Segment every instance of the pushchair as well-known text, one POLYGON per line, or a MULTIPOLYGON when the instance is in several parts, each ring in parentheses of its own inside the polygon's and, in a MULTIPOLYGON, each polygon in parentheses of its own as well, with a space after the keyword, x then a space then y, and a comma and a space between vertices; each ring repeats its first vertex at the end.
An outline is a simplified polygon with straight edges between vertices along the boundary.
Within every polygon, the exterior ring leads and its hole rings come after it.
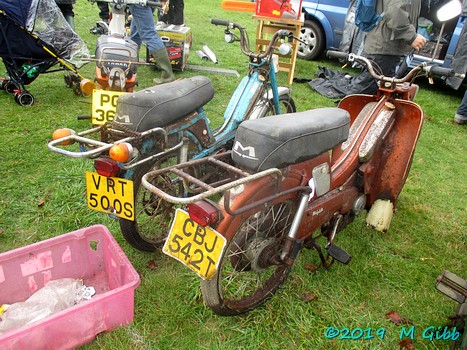
POLYGON ((84 42, 72 29, 68 24, 59 9, 54 0, 0 0, 0 55, 6 68, 6 78, 0 78, 0 87, 8 93, 13 94, 17 103, 23 106, 31 106, 34 102, 34 96, 27 91, 25 86, 30 84, 41 74, 65 70, 65 83, 67 87, 72 88, 76 95, 90 95, 95 84, 79 74, 77 69, 86 64, 84 60, 90 57, 89 51, 84 42))

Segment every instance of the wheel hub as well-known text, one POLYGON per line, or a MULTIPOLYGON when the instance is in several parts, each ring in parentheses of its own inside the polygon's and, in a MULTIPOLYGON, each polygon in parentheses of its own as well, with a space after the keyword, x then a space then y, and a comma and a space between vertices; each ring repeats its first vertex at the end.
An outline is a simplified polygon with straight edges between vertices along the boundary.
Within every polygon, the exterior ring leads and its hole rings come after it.
POLYGON ((245 258, 249 261, 252 271, 259 272, 271 265, 270 259, 276 252, 275 248, 275 244, 276 240, 273 238, 262 238, 258 237, 248 242, 245 247, 245 258))

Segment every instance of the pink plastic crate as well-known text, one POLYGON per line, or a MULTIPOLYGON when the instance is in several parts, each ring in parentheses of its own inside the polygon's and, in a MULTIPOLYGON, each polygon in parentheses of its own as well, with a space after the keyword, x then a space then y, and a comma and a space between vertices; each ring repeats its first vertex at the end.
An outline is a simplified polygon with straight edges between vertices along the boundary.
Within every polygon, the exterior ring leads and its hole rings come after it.
POLYGON ((93 340, 97 334, 131 322, 134 317, 134 291, 140 282, 139 276, 118 244, 105 226, 96 225, 17 249, 0 254, 0 304, 9 304, 25 300, 48 281, 63 278, 82 278, 86 286, 93 286, 97 292, 91 299, 20 328, 11 329, 0 335, 0 349, 72 349, 89 342, 93 340))

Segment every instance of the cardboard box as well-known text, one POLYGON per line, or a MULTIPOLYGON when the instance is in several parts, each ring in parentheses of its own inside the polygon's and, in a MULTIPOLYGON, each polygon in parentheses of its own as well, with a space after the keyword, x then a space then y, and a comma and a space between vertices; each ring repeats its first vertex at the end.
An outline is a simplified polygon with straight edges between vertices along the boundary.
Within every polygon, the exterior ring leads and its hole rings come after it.
POLYGON ((131 322, 134 317, 134 291, 140 282, 139 276, 118 244, 105 226, 96 225, 62 235, 24 247, 0 254, 0 304, 11 304, 26 300, 49 281, 64 278, 82 278, 85 285, 95 287, 96 293, 91 299, 21 327, 10 329, 0 335, 0 349, 73 349, 93 340, 97 334, 131 322))
POLYGON ((300 19, 302 8, 302 0, 256 0, 256 15, 271 18, 296 19, 300 19))
MULTIPOLYGON (((187 63, 189 55, 189 51, 192 43, 192 37, 191 28, 184 26, 159 24, 155 27, 158 33, 165 45, 171 62, 172 68, 178 70, 183 70, 187 63)), ((149 54, 147 51, 147 61, 149 61, 149 54)))

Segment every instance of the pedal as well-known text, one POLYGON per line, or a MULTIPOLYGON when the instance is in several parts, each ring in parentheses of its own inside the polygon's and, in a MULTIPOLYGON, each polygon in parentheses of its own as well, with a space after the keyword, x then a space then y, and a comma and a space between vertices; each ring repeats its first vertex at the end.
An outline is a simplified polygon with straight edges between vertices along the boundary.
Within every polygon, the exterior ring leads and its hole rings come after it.
POLYGON ((343 264, 347 264, 350 262, 351 258, 350 254, 346 252, 346 251, 339 247, 334 244, 326 246, 327 253, 336 260, 343 264))
POLYGON ((437 282, 435 286, 437 290, 459 303, 461 304, 467 301, 467 280, 463 279, 460 277, 446 270, 442 274, 437 277, 437 282))

